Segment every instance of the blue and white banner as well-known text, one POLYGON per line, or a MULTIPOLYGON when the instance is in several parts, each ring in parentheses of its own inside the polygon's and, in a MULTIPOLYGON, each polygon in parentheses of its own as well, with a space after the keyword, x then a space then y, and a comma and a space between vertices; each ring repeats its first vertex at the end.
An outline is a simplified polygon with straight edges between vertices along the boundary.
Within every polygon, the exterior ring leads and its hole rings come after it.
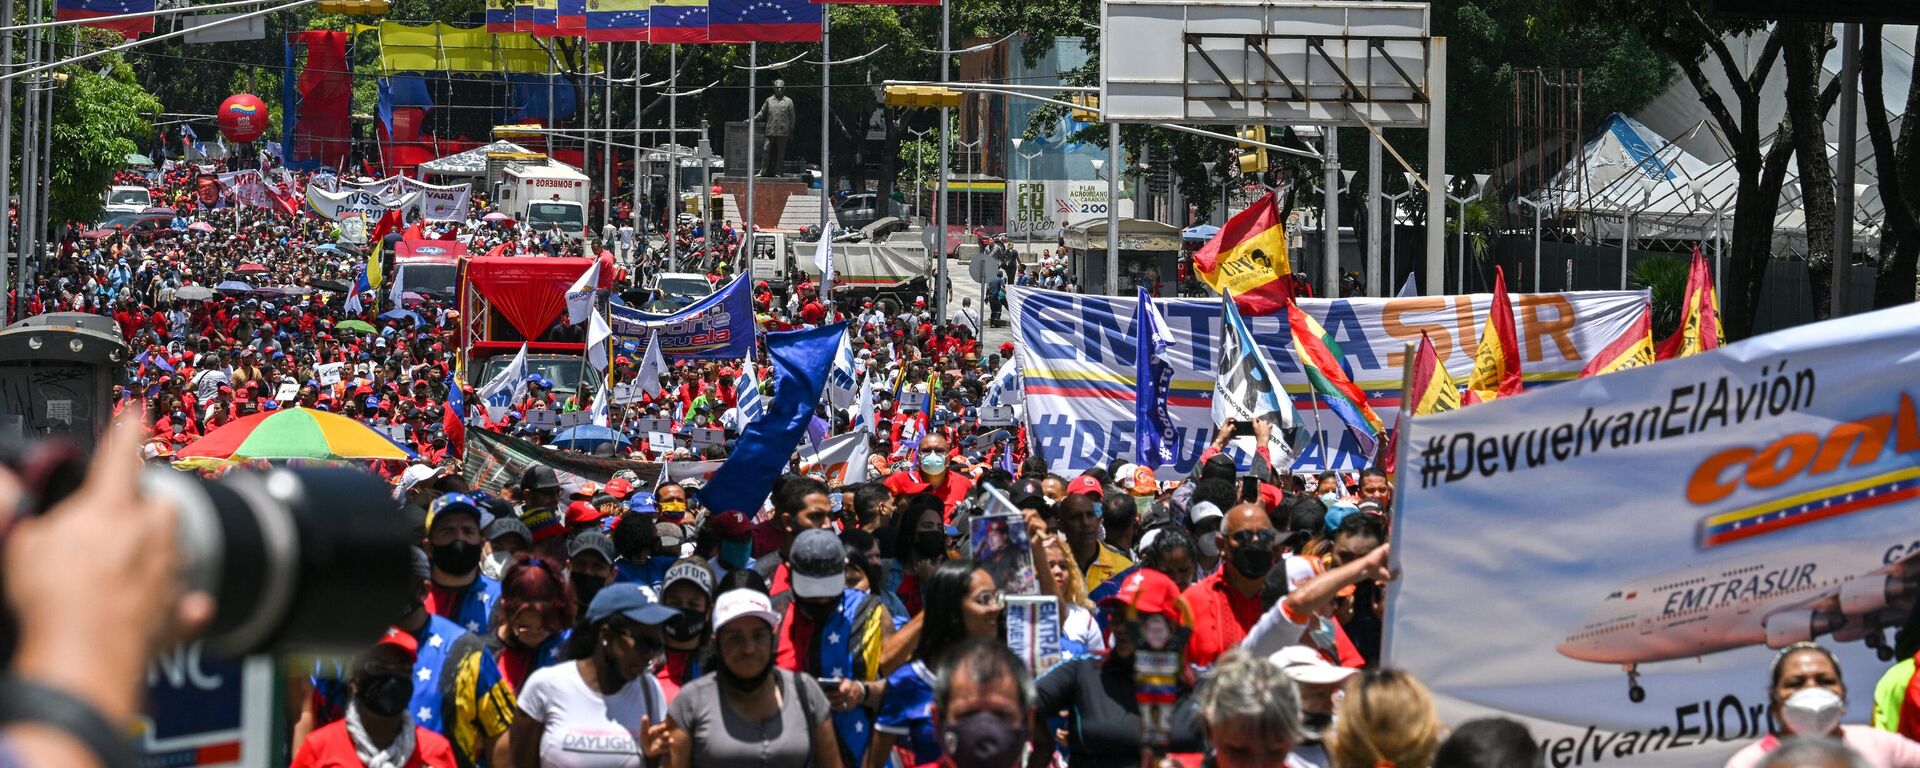
POLYGON ((1846 684, 1846 723, 1865 723, 1874 708, 1874 683, 1893 661, 1875 655, 1910 618, 1920 563, 1920 306, 1909 306, 1785 330, 1697 355, 1412 420, 1402 436, 1392 553, 1403 579, 1388 591, 1385 664, 1409 670, 1430 687, 1446 723, 1497 713, 1525 722, 1552 765, 1720 765, 1736 750, 1766 736, 1770 730, 1769 671, 1779 648, 1809 639, 1836 653, 1846 684))
MULTIPOLYGON (((1010 288, 1030 451, 1047 459, 1051 471, 1069 477, 1117 458, 1132 460, 1139 431, 1134 406, 1136 370, 1135 297, 1089 296, 1017 286, 1010 288)), ((1400 298, 1304 299, 1299 304, 1340 342, 1354 379, 1390 426, 1399 402, 1405 347, 1427 332, 1447 368, 1459 381, 1467 380, 1492 294, 1400 298)), ((1576 378, 1588 359, 1626 331, 1647 307, 1645 291, 1511 294, 1526 380, 1531 387, 1576 378)), ((1210 411, 1221 332, 1219 299, 1157 299, 1172 339, 1166 355, 1173 372, 1167 399, 1174 435, 1174 462, 1158 470, 1168 477, 1187 474, 1215 431, 1210 411)), ((1285 316, 1245 317, 1256 343, 1293 399, 1301 425, 1293 469, 1358 470, 1369 460, 1335 414, 1319 412, 1304 374, 1291 355, 1285 316)))
POLYGON ((667 360, 710 359, 741 359, 752 354, 757 329, 747 274, 743 273, 717 291, 682 310, 671 314, 650 313, 617 304, 612 306, 611 323, 619 345, 626 354, 639 355, 651 335, 658 331, 661 351, 667 360))
POLYGON ((490 420, 499 421, 524 397, 527 390, 526 378, 529 374, 527 354, 528 347, 524 343, 510 363, 491 380, 482 386, 476 393, 481 402, 487 408, 490 420))

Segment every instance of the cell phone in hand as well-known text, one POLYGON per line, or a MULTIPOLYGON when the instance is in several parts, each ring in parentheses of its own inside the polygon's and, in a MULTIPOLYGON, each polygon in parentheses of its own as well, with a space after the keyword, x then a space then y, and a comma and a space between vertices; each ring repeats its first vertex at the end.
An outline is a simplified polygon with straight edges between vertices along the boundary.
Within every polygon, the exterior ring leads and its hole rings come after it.
POLYGON ((1240 479, 1241 487, 1240 499, 1244 502, 1259 502, 1259 480, 1251 476, 1247 476, 1240 479))
POLYGON ((1252 422, 1236 420, 1230 423, 1230 435, 1235 438, 1244 437, 1255 437, 1255 432, 1252 422))

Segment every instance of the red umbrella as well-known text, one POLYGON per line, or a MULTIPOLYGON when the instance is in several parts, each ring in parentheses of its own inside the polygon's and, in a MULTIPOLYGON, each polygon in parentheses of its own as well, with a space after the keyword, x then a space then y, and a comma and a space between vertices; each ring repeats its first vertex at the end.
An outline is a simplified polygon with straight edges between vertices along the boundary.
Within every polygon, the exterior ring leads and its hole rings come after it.
POLYGON ((237 267, 236 272, 243 273, 265 273, 269 271, 266 266, 256 263, 243 263, 237 267))

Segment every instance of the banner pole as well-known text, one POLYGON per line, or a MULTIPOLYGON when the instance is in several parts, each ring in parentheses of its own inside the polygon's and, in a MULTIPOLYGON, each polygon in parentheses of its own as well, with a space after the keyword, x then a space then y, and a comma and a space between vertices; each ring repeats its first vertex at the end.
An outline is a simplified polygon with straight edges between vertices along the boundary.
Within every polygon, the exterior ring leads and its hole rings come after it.
MULTIPOLYGON (((1395 457, 1395 477, 1388 480, 1394 493, 1388 520, 1399 520, 1406 503, 1407 491, 1393 482, 1399 476, 1403 476, 1409 460, 1409 442, 1403 434, 1413 418, 1413 407, 1406 396, 1411 389, 1416 345, 1410 342, 1405 344, 1403 359, 1403 383, 1401 403, 1395 425, 1396 437, 1394 441, 1395 457)), ((1381 661, 1383 665, 1392 663, 1393 634, 1394 624, 1391 617, 1399 589, 1398 579, 1386 584, 1382 605, 1381 661)), ((1400 551, 1400 525, 1389 526, 1389 570, 1397 571, 1395 555, 1400 551)))

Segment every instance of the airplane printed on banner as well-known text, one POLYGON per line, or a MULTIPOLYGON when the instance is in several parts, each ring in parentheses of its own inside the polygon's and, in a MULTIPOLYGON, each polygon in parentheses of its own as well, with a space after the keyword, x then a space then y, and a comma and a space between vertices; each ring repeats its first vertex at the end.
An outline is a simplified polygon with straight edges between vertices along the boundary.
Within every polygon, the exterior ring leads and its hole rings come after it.
POLYGON ((1777 649, 1826 635, 1838 642, 1862 641, 1886 662, 1894 656, 1884 630, 1905 625, 1920 592, 1920 529, 1898 541, 1878 539, 1776 549, 1744 558, 1727 559, 1636 580, 1608 594, 1555 648, 1564 657, 1582 661, 1622 665, 1628 677, 1628 700, 1637 703, 1645 699, 1637 668, 1642 664, 1691 658, 1756 645, 1777 649))

